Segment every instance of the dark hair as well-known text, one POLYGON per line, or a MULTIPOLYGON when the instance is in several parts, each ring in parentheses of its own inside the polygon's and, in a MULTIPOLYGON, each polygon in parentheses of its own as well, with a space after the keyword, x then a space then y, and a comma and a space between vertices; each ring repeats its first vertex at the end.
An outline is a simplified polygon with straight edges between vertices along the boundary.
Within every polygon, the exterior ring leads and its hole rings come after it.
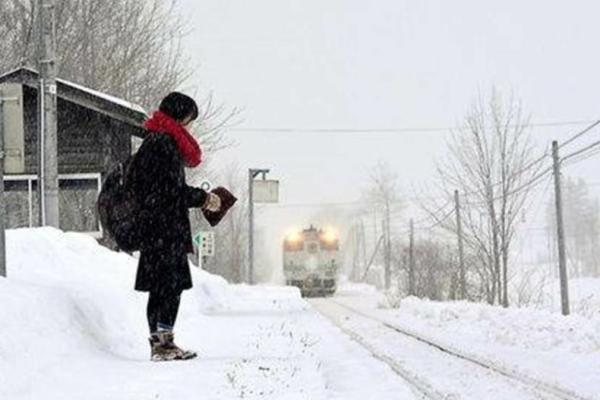
POLYGON ((184 94, 177 92, 171 92, 160 102, 159 110, 174 119, 180 122, 189 117, 194 120, 198 117, 199 113, 197 104, 192 98, 184 94))

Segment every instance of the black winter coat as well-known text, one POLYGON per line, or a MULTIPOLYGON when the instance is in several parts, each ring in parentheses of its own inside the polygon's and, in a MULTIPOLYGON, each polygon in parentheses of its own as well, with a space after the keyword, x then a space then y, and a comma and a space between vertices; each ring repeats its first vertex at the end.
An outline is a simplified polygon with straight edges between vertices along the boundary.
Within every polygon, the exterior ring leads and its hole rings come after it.
POLYGON ((141 291, 169 291, 178 292, 193 287, 186 253, 193 251, 188 207, 200 207, 204 204, 207 194, 204 190, 188 186, 185 182, 184 164, 174 139, 164 133, 149 133, 133 158, 127 178, 140 207, 139 223, 140 233, 142 237, 140 255, 135 285, 135 289, 141 291))

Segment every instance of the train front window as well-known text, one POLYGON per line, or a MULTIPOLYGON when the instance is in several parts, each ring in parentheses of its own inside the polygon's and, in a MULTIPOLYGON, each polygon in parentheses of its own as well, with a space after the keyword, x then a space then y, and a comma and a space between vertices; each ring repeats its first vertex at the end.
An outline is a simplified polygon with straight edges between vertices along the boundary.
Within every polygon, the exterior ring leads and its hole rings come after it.
POLYGON ((339 241, 337 240, 329 241, 331 240, 321 240, 320 242, 320 246, 322 250, 331 251, 335 251, 339 250, 339 241))
POLYGON ((304 242, 301 240, 286 240, 284 243, 284 250, 287 251, 303 251, 304 249, 304 242))

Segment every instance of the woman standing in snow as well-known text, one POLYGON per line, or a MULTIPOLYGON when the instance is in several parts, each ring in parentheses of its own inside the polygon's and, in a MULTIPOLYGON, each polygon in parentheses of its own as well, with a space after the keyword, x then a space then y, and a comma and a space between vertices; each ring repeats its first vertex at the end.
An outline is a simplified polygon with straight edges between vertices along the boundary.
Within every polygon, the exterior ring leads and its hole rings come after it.
POLYGON ((222 204, 218 195, 186 185, 184 167, 197 167, 202 162, 202 152, 198 144, 187 128, 198 116, 198 107, 193 99, 181 93, 173 92, 163 99, 158 109, 145 124, 148 134, 132 161, 128 176, 132 190, 140 207, 139 224, 142 241, 135 285, 136 290, 149 292, 147 315, 150 333, 151 359, 155 361, 194 358, 196 353, 184 350, 175 345, 173 330, 177 315, 182 291, 193 287, 186 253, 193 252, 188 208, 197 207, 213 212, 218 212, 222 204))

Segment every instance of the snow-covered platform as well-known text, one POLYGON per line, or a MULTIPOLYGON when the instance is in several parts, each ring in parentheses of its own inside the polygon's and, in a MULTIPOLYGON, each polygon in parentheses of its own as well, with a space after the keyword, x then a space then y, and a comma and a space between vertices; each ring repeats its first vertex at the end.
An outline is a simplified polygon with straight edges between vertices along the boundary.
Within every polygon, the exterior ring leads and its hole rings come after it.
POLYGON ((231 286, 218 277, 193 269, 194 288, 184 293, 176 330, 177 340, 181 345, 199 351, 199 358, 189 362, 150 363, 145 315, 146 295, 132 290, 137 262, 133 257, 105 249, 87 236, 45 228, 7 231, 8 280, 0 278, 0 319, 2 326, 0 345, 0 399, 222 399, 382 399, 413 399, 413 391, 388 366, 373 358, 369 352, 354 342, 308 305, 294 288, 231 286))

